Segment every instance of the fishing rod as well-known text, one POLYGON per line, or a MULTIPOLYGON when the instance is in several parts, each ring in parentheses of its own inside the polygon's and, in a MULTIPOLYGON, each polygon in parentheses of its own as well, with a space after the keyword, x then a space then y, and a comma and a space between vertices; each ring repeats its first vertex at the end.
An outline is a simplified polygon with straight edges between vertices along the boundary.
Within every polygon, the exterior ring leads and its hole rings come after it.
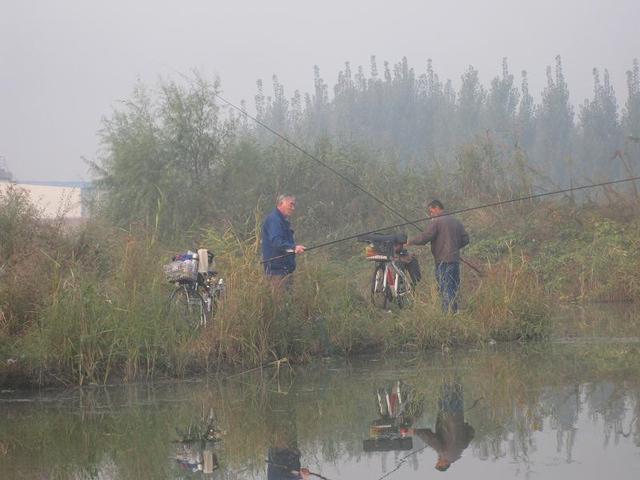
MULTIPOLYGON (((499 206, 517 202, 524 201, 581 190, 640 180, 640 176, 635 176, 626 178, 568 188, 563 189, 550 192, 544 192, 522 197, 517 197, 506 200, 461 209, 443 213, 439 217, 465 213, 481 209, 499 206)), ((305 248, 305 251, 308 251, 332 245, 363 236, 387 230, 393 229, 428 220, 432 217, 425 217, 420 219, 416 220, 383 227, 373 230, 352 235, 305 248)), ((262 263, 290 256, 295 254, 293 251, 288 253, 265 260, 262 263)))
MULTIPOLYGON (((411 221, 398 211, 382 200, 326 163, 319 159, 260 120, 218 94, 214 92, 213 95, 229 106, 238 111, 282 140, 289 145, 336 175, 402 219, 404 223, 389 226, 309 247, 305 251, 313 250, 356 238, 360 236, 410 225, 421 231, 417 224, 430 219, 429 216, 416 220, 411 221)), ((638 180, 640 176, 628 178, 570 188, 506 200, 479 206, 462 209, 442 214, 439 216, 447 216, 510 203, 529 200, 545 196, 558 194, 585 189, 638 180)), ((288 252, 283 255, 264 260, 260 263, 265 263, 277 259, 295 255, 295 252, 288 252)), ((480 274, 479 269, 461 257, 461 261, 480 274)))
MULTIPOLYGON (((300 470, 291 469, 290 466, 270 461, 268 459, 264 461, 268 464, 275 466, 290 473, 294 475, 302 475, 302 469, 300 470)), ((330 479, 318 473, 307 470, 308 475, 311 475, 321 479, 322 480, 330 480, 330 479)))
MULTIPOLYGON (((403 214, 381 199, 376 196, 329 165, 325 162, 319 159, 271 127, 250 114, 244 109, 229 101, 216 92, 211 93, 221 101, 242 114, 251 119, 256 123, 295 149, 299 151, 311 159, 339 177, 355 188, 368 196, 406 222, 404 225, 412 225, 417 231, 421 231, 420 227, 415 223, 407 219, 403 214)), ((482 274, 479 268, 461 257, 460 260, 477 273, 482 274)), ((178 73, 189 80, 186 76, 179 72, 178 73)))
MULTIPOLYGON (((421 231, 420 227, 415 223, 411 221, 390 205, 344 175, 339 172, 329 165, 316 157, 266 124, 231 102, 216 93, 213 93, 214 96, 229 106, 235 109, 282 140, 295 149, 299 151, 336 175, 351 185, 355 188, 368 196, 406 222, 404 225, 412 225, 416 230, 421 231)), ((461 257, 460 260, 480 275, 481 271, 477 267, 461 257)), ((269 261, 280 257, 275 257, 266 261, 269 261)))

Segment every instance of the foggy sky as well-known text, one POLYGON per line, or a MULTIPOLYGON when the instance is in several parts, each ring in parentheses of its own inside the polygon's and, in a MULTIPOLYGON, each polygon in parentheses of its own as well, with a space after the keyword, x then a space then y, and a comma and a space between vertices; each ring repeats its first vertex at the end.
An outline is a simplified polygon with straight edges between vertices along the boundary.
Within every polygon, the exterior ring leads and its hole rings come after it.
POLYGON ((103 116, 108 116, 118 101, 129 97, 137 80, 153 87, 160 77, 180 80, 179 72, 188 73, 196 69, 207 76, 220 75, 224 96, 235 103, 244 98, 252 106, 258 77, 264 80, 269 95, 272 75, 277 74, 289 98, 296 89, 309 93, 313 86, 313 66, 317 64, 325 81, 332 87, 345 61, 350 61, 353 69, 362 64, 368 74, 370 56, 375 54, 380 69, 385 60, 395 64, 405 55, 418 74, 424 70, 429 57, 442 80, 452 79, 456 88, 465 69, 471 64, 478 69, 485 88, 501 71, 502 57, 508 57, 510 69, 519 84, 520 70, 528 70, 531 93, 538 102, 545 80, 545 69, 560 54, 575 110, 592 93, 592 68, 608 69, 622 109, 627 96, 625 73, 640 54, 639 28, 640 0, 501 0, 413 1, 365 0, 273 0, 269 1, 161 0, 0 0, 0 157, 4 157, 9 168, 19 180, 90 180, 82 157, 97 159, 99 146, 97 134, 103 116))

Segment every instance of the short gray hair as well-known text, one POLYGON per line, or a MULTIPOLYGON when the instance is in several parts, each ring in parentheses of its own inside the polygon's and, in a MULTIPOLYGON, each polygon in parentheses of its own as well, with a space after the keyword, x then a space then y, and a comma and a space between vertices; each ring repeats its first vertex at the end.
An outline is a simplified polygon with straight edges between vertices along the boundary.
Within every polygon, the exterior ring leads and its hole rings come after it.
POLYGON ((280 205, 285 199, 290 198, 295 199, 295 196, 287 193, 283 194, 281 194, 277 196, 276 202, 276 206, 280 205))

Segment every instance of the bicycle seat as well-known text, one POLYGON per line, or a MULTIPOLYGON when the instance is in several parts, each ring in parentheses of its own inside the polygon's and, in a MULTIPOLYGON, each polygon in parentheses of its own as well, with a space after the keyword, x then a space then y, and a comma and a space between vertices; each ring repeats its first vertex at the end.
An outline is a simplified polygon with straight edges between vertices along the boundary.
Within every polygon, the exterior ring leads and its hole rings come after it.
POLYGON ((407 242, 407 235, 404 233, 399 233, 387 235, 376 233, 373 233, 364 235, 358 237, 357 240, 362 242, 381 243, 387 242, 397 244, 403 244, 407 242))

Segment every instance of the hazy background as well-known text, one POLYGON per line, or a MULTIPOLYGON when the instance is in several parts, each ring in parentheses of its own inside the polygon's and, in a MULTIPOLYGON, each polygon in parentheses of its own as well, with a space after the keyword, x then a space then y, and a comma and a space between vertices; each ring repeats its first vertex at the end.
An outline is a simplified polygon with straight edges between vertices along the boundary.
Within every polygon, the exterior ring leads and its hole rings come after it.
POLYGON ((592 67, 609 70, 621 107, 626 96, 625 73, 640 54, 638 31, 640 4, 637 0, 538 0, 530 3, 513 0, 461 0, 449 3, 429 1, 327 0, 320 2, 281 0, 269 2, 239 0, 221 1, 112 0, 107 2, 80 0, 4 0, 0 5, 0 156, 19 180, 89 180, 82 157, 95 158, 99 148, 97 132, 104 117, 119 100, 128 98, 137 79, 152 86, 160 76, 180 79, 178 72, 189 73, 192 69, 221 78, 224 97, 235 102, 245 99, 251 107, 258 77, 264 80, 269 95, 272 74, 277 74, 289 97, 296 88, 305 93, 313 89, 313 65, 319 65, 324 80, 332 86, 345 61, 368 68, 370 55, 376 56, 380 66, 385 59, 394 64, 406 55, 413 67, 423 67, 429 57, 441 79, 452 78, 457 89, 460 77, 468 65, 478 68, 484 85, 501 72, 502 57, 508 57, 511 72, 529 71, 530 88, 537 102, 545 80, 545 69, 559 53, 574 106, 592 94, 592 67))

